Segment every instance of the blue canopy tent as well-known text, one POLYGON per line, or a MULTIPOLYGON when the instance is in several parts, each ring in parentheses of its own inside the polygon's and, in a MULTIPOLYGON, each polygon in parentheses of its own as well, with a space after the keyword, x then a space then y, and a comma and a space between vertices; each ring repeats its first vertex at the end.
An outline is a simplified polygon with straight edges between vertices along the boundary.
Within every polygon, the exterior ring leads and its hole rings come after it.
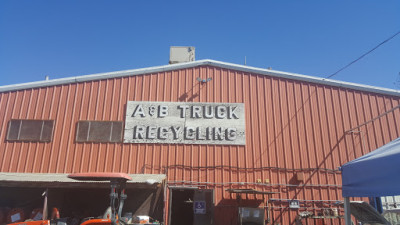
POLYGON ((350 204, 349 197, 372 197, 387 196, 400 195, 400 138, 398 138, 393 141, 361 157, 347 163, 341 167, 342 175, 342 192, 345 202, 345 216, 346 224, 351 224, 349 206, 350 204))

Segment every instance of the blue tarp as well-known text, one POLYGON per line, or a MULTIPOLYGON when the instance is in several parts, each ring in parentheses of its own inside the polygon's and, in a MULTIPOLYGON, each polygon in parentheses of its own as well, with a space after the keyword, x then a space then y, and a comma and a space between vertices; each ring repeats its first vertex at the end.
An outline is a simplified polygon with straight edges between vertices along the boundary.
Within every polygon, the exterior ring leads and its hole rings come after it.
POLYGON ((400 138, 397 139, 363 156, 347 163, 341 167, 342 175, 342 186, 343 184, 342 193, 343 197, 368 197, 389 196, 400 195, 400 138))

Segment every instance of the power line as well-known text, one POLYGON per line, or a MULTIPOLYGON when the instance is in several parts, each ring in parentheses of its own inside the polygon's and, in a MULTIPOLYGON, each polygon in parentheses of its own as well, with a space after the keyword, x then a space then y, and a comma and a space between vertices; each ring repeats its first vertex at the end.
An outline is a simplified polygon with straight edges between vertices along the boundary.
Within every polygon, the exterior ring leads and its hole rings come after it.
POLYGON ((375 50, 384 44, 392 39, 399 34, 400 34, 400 31, 399 31, 393 35, 382 42, 376 46, 372 49, 367 52, 355 60, 351 62, 334 73, 330 75, 327 77, 325 78, 330 78, 334 76, 348 67, 361 59, 375 50))

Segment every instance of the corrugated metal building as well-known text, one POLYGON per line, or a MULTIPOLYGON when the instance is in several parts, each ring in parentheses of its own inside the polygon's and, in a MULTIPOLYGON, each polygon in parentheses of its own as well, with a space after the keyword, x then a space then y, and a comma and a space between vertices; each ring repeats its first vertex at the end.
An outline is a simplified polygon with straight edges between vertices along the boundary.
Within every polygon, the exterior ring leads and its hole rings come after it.
MULTIPOLYGON (((164 66, 12 85, 0 87, 0 192, 9 191, 18 196, 19 191, 25 192, 31 186, 23 181, 8 182, 4 177, 11 173, 38 174, 66 174, 76 172, 124 172, 130 174, 166 174, 165 181, 151 177, 132 189, 133 196, 128 195, 128 201, 136 201, 143 193, 147 193, 142 202, 129 207, 135 214, 142 203, 152 208, 141 212, 151 214, 167 224, 236 224, 247 217, 263 217, 258 213, 250 212, 248 208, 261 208, 268 224, 295 224, 298 213, 307 211, 313 213, 314 218, 302 219, 303 224, 343 224, 343 220, 336 217, 336 210, 342 216, 341 178, 339 166, 391 141, 399 136, 400 113, 398 109, 400 92, 393 90, 300 75, 209 60, 201 60, 164 66), (186 102, 191 104, 220 103, 228 107, 232 103, 243 103, 244 115, 244 144, 217 143, 204 141, 200 143, 165 143, 160 140, 146 143, 134 143, 122 140, 128 114, 128 102, 165 102, 178 105, 186 102), (95 131, 111 129, 106 135, 95 131), (239 215, 239 207, 249 207, 242 209, 239 215)), ((31 188, 45 187, 50 183, 37 181, 31 188)), ((55 195, 65 193, 55 187, 55 195)), ((61 185, 64 192, 71 186, 61 185)), ((151 131, 142 133, 151 137, 151 131)))

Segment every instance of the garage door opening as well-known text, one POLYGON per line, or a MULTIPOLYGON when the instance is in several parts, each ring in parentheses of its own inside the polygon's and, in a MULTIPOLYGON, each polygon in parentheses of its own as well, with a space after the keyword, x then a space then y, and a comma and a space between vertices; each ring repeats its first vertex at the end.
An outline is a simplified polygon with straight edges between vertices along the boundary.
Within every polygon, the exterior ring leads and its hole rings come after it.
MULTIPOLYGON (((105 213, 110 204, 109 189, 103 188, 48 188, 48 215, 51 215, 52 208, 57 208, 61 218, 68 218, 75 223, 89 217, 102 217, 105 213)), ((23 220, 30 219, 32 212, 36 209, 43 209, 44 199, 42 195, 46 190, 46 188, 30 188, 0 187, 0 210, 5 212, 17 208, 23 210, 23 220)), ((156 190, 152 189, 132 188, 126 190, 127 198, 123 207, 122 216, 126 213, 133 215, 147 215, 161 222, 163 221, 163 202, 162 189, 156 190)))
MULTIPOLYGON (((68 219, 78 224, 81 222, 82 218, 92 217, 97 218, 103 216, 110 205, 110 184, 106 182, 89 181, 89 182, 73 180, 67 177, 67 174, 48 174, 26 173, 0 173, 0 210, 2 215, 14 214, 14 209, 18 211, 18 216, 25 217, 16 219, 23 222, 27 219, 32 219, 32 212, 43 212, 44 200, 43 192, 47 192, 47 213, 50 219, 53 207, 58 209, 60 217, 68 219)), ((148 216, 160 222, 164 222, 164 205, 163 184, 166 176, 162 174, 129 174, 132 179, 126 185, 126 193, 128 197, 125 201, 122 213, 122 217, 126 215, 134 220, 138 216, 148 216)), ((40 219, 35 217, 35 221, 42 219, 42 214, 40 214, 40 219)), ((0 221, 0 224, 8 222, 0 221)))

